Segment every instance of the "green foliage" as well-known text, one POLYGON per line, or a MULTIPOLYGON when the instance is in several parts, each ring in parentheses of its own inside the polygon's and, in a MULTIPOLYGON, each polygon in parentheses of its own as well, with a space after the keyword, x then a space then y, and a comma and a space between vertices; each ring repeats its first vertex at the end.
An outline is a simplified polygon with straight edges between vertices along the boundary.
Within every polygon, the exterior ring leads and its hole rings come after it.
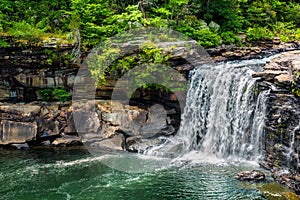
POLYGON ((300 97, 300 88, 295 87, 293 88, 292 89, 292 94, 293 94, 298 97, 300 97))
POLYGON ((24 21, 20 21, 22 22, 15 22, 12 27, 8 30, 8 34, 18 38, 26 39, 39 38, 43 33, 44 35, 44 31, 33 26, 24 21))
POLYGON ((45 88, 47 89, 41 89, 40 88, 39 93, 43 101, 48 101, 52 99, 53 95, 53 89, 45 88))
POLYGON ((129 55, 124 55, 123 57, 119 57, 120 55, 120 49, 111 47, 111 43, 109 42, 102 44, 101 54, 95 54, 88 59, 88 68, 90 71, 92 76, 96 81, 96 86, 102 85, 106 83, 105 77, 113 75, 114 76, 121 76, 128 72, 128 75, 134 77, 134 79, 131 79, 131 86, 136 88, 149 89, 161 89, 165 90, 164 85, 170 85, 174 88, 181 90, 186 86, 172 80, 179 80, 180 78, 173 77, 168 71, 170 65, 169 60, 168 50, 164 50, 164 52, 162 48, 157 47, 154 43, 148 42, 145 43, 140 46, 140 51, 129 55), (157 78, 163 81, 163 85, 151 84, 157 82, 157 78), (152 76, 153 74, 158 74, 163 77, 152 76), (145 82, 152 83, 150 84, 145 84, 145 82))
POLYGON ((9 47, 9 44, 0 37, 0 48, 7 47, 9 47))
POLYGON ((58 99, 59 101, 64 102, 68 101, 70 99, 71 95, 64 87, 60 87, 62 88, 47 88, 41 89, 40 88, 39 93, 43 101, 48 101, 54 98, 58 99))
POLYGON ((60 87, 62 88, 55 88, 53 92, 53 93, 58 100, 62 102, 65 102, 69 100, 71 96, 72 95, 68 92, 67 91, 64 87, 60 87))
MULTIPOLYGON (((161 27, 174 29, 196 40, 205 48, 219 46, 221 36, 223 44, 236 44, 240 45, 240 40, 235 35, 241 32, 246 32, 248 37, 248 42, 256 42, 260 40, 270 39, 273 35, 281 37, 281 41, 300 40, 300 6, 299 1, 267 0, 212 0, 208 1, 202 0, 177 0, 161 1, 155 0, 141 1, 125 0, 127 1, 111 0, 54 0, 50 1, 44 0, 37 1, 27 0, 12 1, 6 0, 2 0, 0 8, 0 32, 4 35, 14 36, 17 40, 29 40, 41 37, 44 38, 50 33, 57 36, 72 35, 77 34, 81 43, 80 47, 86 50, 98 44, 108 38, 114 35, 130 29, 142 27, 161 27)), ((0 42, 0 46, 6 46, 5 42, 0 42)))
POLYGON ((225 32, 221 33, 222 43, 225 44, 236 44, 240 45, 241 43, 241 39, 232 32, 230 31, 225 32))
POLYGON ((221 42, 221 38, 218 34, 213 32, 208 29, 201 29, 194 32, 195 36, 195 38, 201 46, 205 48, 218 46, 221 42))
POLYGON ((266 27, 255 27, 251 28, 248 28, 247 33, 246 31, 247 41, 250 42, 254 42, 262 40, 269 40, 273 39, 273 33, 266 27))
POLYGON ((281 22, 276 22, 272 27, 273 31, 275 35, 276 36, 280 37, 281 41, 286 42, 296 39, 296 34, 295 25, 290 22, 285 23, 281 22))

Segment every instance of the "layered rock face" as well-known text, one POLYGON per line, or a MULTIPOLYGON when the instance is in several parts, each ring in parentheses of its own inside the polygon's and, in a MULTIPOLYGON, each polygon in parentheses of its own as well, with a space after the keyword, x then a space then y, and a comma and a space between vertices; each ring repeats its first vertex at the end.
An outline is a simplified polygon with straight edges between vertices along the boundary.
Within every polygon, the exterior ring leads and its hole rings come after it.
POLYGON ((11 44, 11 47, 1 48, 0 51, 0 101, 32 101, 40 99, 39 93, 39 89, 58 87, 72 87, 78 67, 70 63, 71 54, 73 46, 68 44, 57 47, 56 45, 43 44, 45 46, 38 46, 33 44, 24 46, 20 44, 11 44))
POLYGON ((95 101, 88 101, 71 105, 67 103, 63 104, 59 103, 55 104, 41 105, 25 104, 6 104, 0 106, 1 133, 0 142, 1 145, 8 145, 28 143, 30 145, 44 145, 63 146, 82 143, 92 147, 107 148, 117 150, 126 150, 136 152, 141 152, 154 145, 164 141, 158 137, 173 135, 178 127, 178 121, 177 123, 178 113, 173 109, 165 109, 163 105, 158 104, 148 107, 141 108, 136 106, 123 106, 121 103, 101 100, 95 101))
POLYGON ((264 167, 273 170, 273 176, 282 182, 282 178, 290 181, 285 181, 287 185, 290 185, 293 189, 300 190, 296 187, 298 183, 296 180, 299 175, 300 169, 299 155, 300 151, 300 95, 299 91, 300 71, 300 51, 293 51, 284 53, 277 56, 264 66, 264 71, 253 74, 253 78, 258 78, 258 90, 269 90, 264 131, 262 138, 262 152, 263 158, 260 164, 264 167), (279 172, 283 169, 290 169, 290 174, 283 173, 279 172))

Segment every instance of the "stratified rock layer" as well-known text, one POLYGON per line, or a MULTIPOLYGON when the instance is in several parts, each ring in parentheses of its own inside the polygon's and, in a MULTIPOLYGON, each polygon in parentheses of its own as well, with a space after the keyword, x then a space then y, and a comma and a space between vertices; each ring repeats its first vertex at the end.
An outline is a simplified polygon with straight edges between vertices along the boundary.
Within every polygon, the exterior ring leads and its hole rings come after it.
POLYGON ((269 90, 266 113, 264 132, 261 140, 263 157, 260 164, 264 167, 272 170, 275 178, 300 193, 297 181, 293 177, 298 176, 300 171, 299 152, 300 154, 300 92, 299 88, 300 82, 300 51, 293 51, 280 54, 272 59, 264 67, 264 71, 253 74, 253 78, 258 78, 258 90, 269 90), (278 173, 284 169, 290 170, 289 175, 282 173, 278 173), (289 182, 287 177, 291 177, 289 182), (287 181, 282 181, 283 179, 287 181))

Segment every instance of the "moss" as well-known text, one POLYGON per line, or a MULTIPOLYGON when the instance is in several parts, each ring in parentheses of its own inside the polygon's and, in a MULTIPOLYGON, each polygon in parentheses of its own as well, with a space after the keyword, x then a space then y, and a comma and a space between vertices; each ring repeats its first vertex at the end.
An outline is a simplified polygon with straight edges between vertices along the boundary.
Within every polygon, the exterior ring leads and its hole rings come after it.
POLYGON ((285 192, 289 192, 289 190, 285 187, 277 183, 273 182, 269 183, 262 184, 258 186, 257 187, 262 194, 269 200, 286 200, 285 196, 284 195, 285 192))

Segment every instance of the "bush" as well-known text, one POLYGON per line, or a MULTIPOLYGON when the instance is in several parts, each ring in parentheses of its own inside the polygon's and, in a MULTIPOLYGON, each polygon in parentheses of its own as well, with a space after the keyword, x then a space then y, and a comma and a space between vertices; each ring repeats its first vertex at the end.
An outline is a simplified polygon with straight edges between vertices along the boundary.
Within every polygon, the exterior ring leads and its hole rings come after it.
POLYGON ((29 39, 38 38, 45 34, 43 30, 36 27, 27 23, 28 22, 23 21, 21 22, 17 22, 13 23, 13 27, 12 27, 8 30, 8 34, 15 37, 25 39, 29 39))
POLYGON ((236 44, 240 45, 241 43, 241 39, 232 32, 230 31, 226 32, 221 33, 222 43, 225 44, 236 44))
POLYGON ((215 47, 219 45, 220 45, 221 39, 221 38, 218 34, 211 31, 209 30, 211 29, 201 29, 196 31, 195 30, 194 36, 198 43, 200 45, 204 48, 215 47))
POLYGON ((52 99, 53 93, 53 89, 41 89, 40 88, 39 93, 43 101, 50 101, 48 100, 52 99))
POLYGON ((279 37, 280 37, 281 41, 286 42, 287 42, 291 40, 295 39, 296 36, 295 27, 293 24, 294 23, 288 22, 285 23, 281 22, 276 22, 272 27, 272 29, 275 35, 279 37))
POLYGON ((262 40, 269 40, 273 39, 274 36, 272 32, 266 27, 254 27, 252 28, 248 28, 248 30, 246 32, 247 41, 250 42, 254 42, 262 40))
POLYGON ((0 48, 7 47, 11 46, 1 38, 0 39, 0 48))
POLYGON ((53 94, 54 92, 54 94, 59 101, 64 102, 68 101, 70 99, 71 95, 69 92, 68 93, 64 87, 60 87, 62 88, 55 88, 53 94))

